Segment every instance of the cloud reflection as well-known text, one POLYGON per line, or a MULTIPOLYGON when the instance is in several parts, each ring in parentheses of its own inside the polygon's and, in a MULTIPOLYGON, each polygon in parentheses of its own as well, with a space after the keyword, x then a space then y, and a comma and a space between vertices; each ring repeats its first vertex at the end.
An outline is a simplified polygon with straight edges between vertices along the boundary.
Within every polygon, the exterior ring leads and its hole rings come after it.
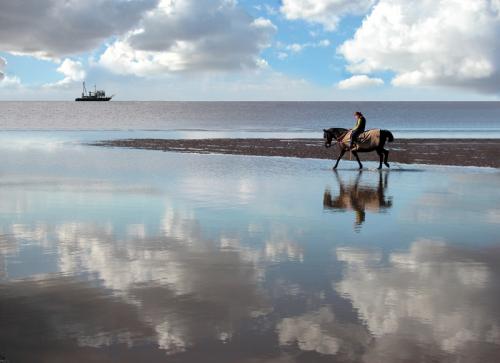
MULTIPOLYGON (((70 315, 71 319, 53 322, 54 336, 71 334, 80 346, 103 347, 119 344, 135 345, 154 340, 159 348, 170 354, 183 352, 197 343, 209 339, 223 343, 230 341, 240 321, 262 316, 273 310, 259 284, 262 277, 262 259, 266 257, 272 259, 281 254, 299 256, 292 244, 283 243, 274 248, 270 242, 260 248, 263 252, 248 254, 249 248, 230 248, 241 245, 238 238, 221 235, 217 241, 205 238, 193 209, 173 207, 173 202, 167 201, 164 216, 155 230, 149 225, 132 220, 122 223, 103 220, 99 222, 71 221, 55 225, 38 222, 12 224, 9 243, 2 243, 2 270, 6 269, 4 264, 7 254, 17 254, 8 246, 38 245, 57 254, 58 276, 74 276, 74 279, 88 281, 102 296, 102 304, 111 304, 115 301, 127 305, 134 311, 136 322, 124 322, 124 326, 116 331, 111 328, 107 329, 87 315, 100 308, 99 299, 92 301, 93 307, 70 315), (86 329, 86 333, 79 334, 81 324, 95 324, 95 330, 86 329), (134 330, 139 325, 148 332, 137 335, 134 330)), ((57 285, 58 278, 49 274, 36 278, 42 285, 46 280, 57 285)), ((49 320, 54 313, 48 306, 39 306, 49 320)), ((18 308, 33 309, 30 303, 23 302, 18 308)), ((10 280, 9 286, 21 286, 21 282, 10 280)), ((78 288, 71 291, 77 301, 79 294, 78 288)))
POLYGON ((497 306, 500 295, 500 289, 496 283, 500 274, 500 250, 494 249, 485 253, 451 246, 441 241, 429 240, 416 240, 407 252, 393 252, 385 257, 382 251, 348 247, 340 247, 335 250, 337 259, 345 264, 344 274, 340 281, 332 284, 332 288, 343 298, 350 302, 359 320, 355 321, 346 320, 344 311, 339 309, 339 303, 325 306, 323 301, 311 301, 312 297, 308 298, 309 310, 302 314, 281 319, 276 326, 280 344, 284 346, 295 345, 303 351, 335 356, 340 361, 375 362, 428 361, 439 359, 454 361, 460 359, 469 362, 495 361, 500 353, 500 319, 497 306))
MULTIPOLYGON (((202 341, 210 340, 224 344, 230 342, 242 321, 261 319, 274 310, 262 285, 268 264, 289 261, 303 263, 304 252, 287 225, 280 222, 268 224, 258 220, 249 220, 238 233, 220 231, 208 238, 196 210, 188 205, 177 205, 175 200, 164 199, 164 208, 158 219, 143 216, 135 204, 127 204, 127 199, 119 199, 124 212, 116 219, 111 197, 124 190, 132 196, 132 203, 136 202, 134 193, 139 193, 141 198, 156 198, 151 188, 140 188, 96 182, 89 183, 80 191, 83 181, 51 179, 47 180, 22 181, 14 180, 10 187, 16 193, 5 193, 5 211, 20 213, 16 223, 7 223, 2 227, 1 262, 2 277, 8 281, 7 287, 23 286, 41 291, 46 283, 57 285, 61 279, 70 279, 75 288, 70 290, 75 300, 79 299, 78 287, 95 290, 101 296, 88 303, 93 307, 79 310, 78 305, 68 319, 56 320, 53 325, 47 323, 45 328, 50 330, 49 339, 68 334, 79 347, 109 347, 121 344, 132 346, 153 343, 169 354, 185 352, 202 341), (123 320, 124 326, 117 329, 103 326, 86 315, 98 308, 100 300, 104 304, 126 304, 134 313, 134 322, 123 320), (21 266, 26 263, 24 252, 35 245, 38 249, 29 253, 50 256, 54 266, 44 271, 42 262, 36 277, 27 268, 24 275, 8 276, 8 260, 21 266), (97 197, 98 220, 93 215, 97 206, 88 201, 88 193, 103 193, 106 200, 97 197), (66 197, 76 197, 79 214, 68 213, 70 209, 66 197), (241 237, 247 234, 261 238, 260 244, 242 242, 241 237), (28 183, 29 191, 18 189, 20 183, 28 183), (144 328, 140 334, 133 330, 139 325, 144 328), (54 199, 62 209, 52 208, 54 199), (26 201, 19 210, 18 200, 26 201), (81 330, 82 323, 89 326, 81 330)), ((55 312, 50 309, 50 301, 60 299, 65 291, 54 289, 53 294, 37 307, 42 319, 50 320, 55 312)), ((254 184, 240 182, 238 200, 248 201, 254 184)), ((21 301, 17 316, 36 308, 28 301, 21 301)), ((30 330, 29 321, 23 324, 30 330)))
POLYGON ((326 326, 331 326, 335 319, 334 315, 328 308, 324 307, 315 312, 309 313, 302 316, 283 319, 277 326, 280 344, 290 344, 296 341, 300 349, 307 351, 315 351, 319 353, 335 355, 339 349, 339 343, 338 338, 327 333, 324 328, 326 326))
POLYGON ((174 216, 175 212, 169 211, 174 214, 170 221, 178 227, 163 229, 167 236, 162 237, 145 235, 144 228, 135 224, 127 226, 128 236, 126 240, 114 240, 114 235, 87 225, 61 226, 59 235, 65 237, 58 242, 62 273, 70 275, 79 275, 83 270, 96 275, 105 287, 131 304, 139 306, 142 319, 152 325, 157 333, 159 345, 170 352, 180 352, 203 336, 222 337, 226 339, 232 335, 234 322, 269 308, 258 291, 256 270, 252 264, 244 261, 236 250, 218 249, 218 245, 203 239, 196 221, 174 216), (201 313, 204 319, 197 319, 201 313), (178 225, 177 220, 183 220, 178 225))
POLYGON ((437 351, 429 356, 439 356, 443 354, 462 355, 471 353, 471 349, 478 354, 480 346, 489 343, 500 344, 500 317, 496 306, 500 296, 500 289, 493 283, 499 279, 497 266, 500 261, 498 250, 494 255, 486 256, 479 253, 452 247, 440 241, 426 240, 415 241, 408 252, 395 252, 390 254, 387 268, 383 266, 380 253, 343 248, 337 250, 337 258, 346 263, 344 279, 334 285, 336 291, 351 301, 359 316, 375 339, 375 344, 366 355, 367 361, 396 361, 402 357, 402 350, 407 349, 411 351, 432 347, 437 351))

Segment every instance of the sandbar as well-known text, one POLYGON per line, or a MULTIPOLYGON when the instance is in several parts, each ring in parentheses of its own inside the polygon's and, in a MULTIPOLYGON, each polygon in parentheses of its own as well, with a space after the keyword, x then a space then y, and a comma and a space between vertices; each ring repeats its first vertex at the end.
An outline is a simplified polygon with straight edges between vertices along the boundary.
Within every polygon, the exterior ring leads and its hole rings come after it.
MULTIPOLYGON (((219 139, 129 139, 100 141, 90 144, 96 146, 117 147, 165 151, 174 152, 212 154, 222 154, 288 157, 322 159, 336 159, 339 152, 338 146, 334 145, 330 148, 325 148, 323 139, 276 139, 254 138, 237 139, 229 138, 221 138, 219 139)), ((390 151, 389 162, 393 162, 409 164, 422 164, 487 167, 500 168, 500 139, 397 139, 393 142, 386 144, 386 148, 390 151)), ((359 154, 361 161, 378 161, 378 155, 374 152, 359 154)), ((343 159, 355 159, 350 153, 346 153, 343 159)))

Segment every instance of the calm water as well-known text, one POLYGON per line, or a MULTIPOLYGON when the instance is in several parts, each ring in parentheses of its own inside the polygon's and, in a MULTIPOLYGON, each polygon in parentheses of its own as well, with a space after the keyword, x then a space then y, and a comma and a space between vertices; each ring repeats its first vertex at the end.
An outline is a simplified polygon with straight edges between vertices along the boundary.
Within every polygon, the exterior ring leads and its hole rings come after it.
POLYGON ((450 362, 497 362, 500 358, 500 172, 492 169, 398 166, 382 173, 371 169, 359 173, 348 160, 335 175, 329 161, 214 155, 200 155, 94 148, 67 144, 48 147, 42 140, 38 146, 13 144, 0 150, 0 352, 13 362, 363 362, 445 361, 450 362))
MULTIPOLYGON (((98 131, 109 130, 120 132, 119 136, 132 137, 225 137, 322 137, 322 129, 332 127, 353 127, 353 111, 360 110, 367 116, 369 128, 389 128, 398 138, 419 137, 489 137, 500 138, 500 102, 113 102, 102 103, 62 102, 0 102, 0 130, 46 130, 52 133, 56 130, 74 131, 79 130, 98 131)), ((103 136, 114 138, 116 134, 108 133, 103 136)), ((94 136, 91 132, 88 137, 94 136)))

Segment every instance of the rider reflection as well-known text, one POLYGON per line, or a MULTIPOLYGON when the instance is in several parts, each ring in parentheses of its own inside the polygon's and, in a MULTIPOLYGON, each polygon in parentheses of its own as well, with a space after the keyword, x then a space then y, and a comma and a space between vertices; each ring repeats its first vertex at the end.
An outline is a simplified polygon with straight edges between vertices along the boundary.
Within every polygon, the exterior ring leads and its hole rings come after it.
POLYGON ((380 213, 387 209, 392 207, 392 197, 386 197, 385 194, 388 184, 388 177, 389 173, 385 173, 381 171, 378 172, 378 183, 375 185, 369 185, 365 182, 360 185, 360 181, 364 171, 359 170, 354 182, 344 183, 339 176, 338 172, 334 170, 339 189, 338 195, 334 196, 329 188, 326 188, 324 193, 323 204, 324 209, 328 210, 347 211, 351 210, 355 212, 354 230, 359 230, 365 221, 367 211, 375 213, 380 213))

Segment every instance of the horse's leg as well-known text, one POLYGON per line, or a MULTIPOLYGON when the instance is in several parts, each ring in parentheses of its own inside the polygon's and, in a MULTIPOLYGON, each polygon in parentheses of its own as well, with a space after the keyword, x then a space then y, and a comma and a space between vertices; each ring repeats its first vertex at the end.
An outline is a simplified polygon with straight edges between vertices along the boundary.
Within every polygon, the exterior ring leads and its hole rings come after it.
POLYGON ((334 169, 336 169, 340 160, 343 156, 345 154, 346 150, 342 148, 340 151, 340 153, 333 168, 334 169))
POLYGON ((378 149, 376 149, 376 151, 379 156, 379 158, 380 160, 378 169, 382 169, 383 155, 383 154, 382 150, 378 149))
POLYGON ((384 154, 384 163, 389 169, 390 167, 390 166, 388 162, 388 159, 389 151, 385 149, 382 150, 384 154))
POLYGON ((362 169, 363 167, 363 166, 360 160, 357 152, 356 151, 352 151, 352 153, 355 157, 359 165, 359 169, 362 169))

